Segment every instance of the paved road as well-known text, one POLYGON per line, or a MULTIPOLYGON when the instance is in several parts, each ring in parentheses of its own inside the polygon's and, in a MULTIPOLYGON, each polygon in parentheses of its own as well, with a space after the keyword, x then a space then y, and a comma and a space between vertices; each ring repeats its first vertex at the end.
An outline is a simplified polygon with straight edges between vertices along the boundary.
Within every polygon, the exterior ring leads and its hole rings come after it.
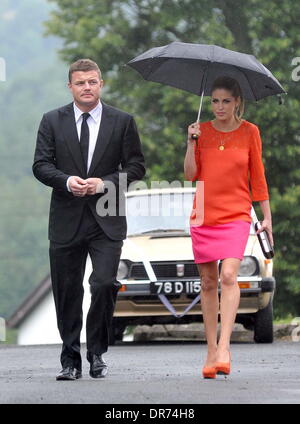
MULTIPOLYGON (((88 376, 88 363, 84 360, 83 379, 70 382, 56 382, 55 377, 60 368, 59 360, 60 346, 0 346, 0 404, 29 403, 41 404, 52 403, 66 403, 135 404, 192 403, 196 404, 231 403, 300 403, 300 342, 276 342, 272 344, 232 343, 232 374, 228 377, 218 376, 216 380, 204 380, 201 376, 201 368, 206 349, 205 343, 171 342, 133 343, 123 342, 110 348, 108 353, 104 356, 110 367, 110 372, 106 379, 96 380, 88 376)), ((83 346, 83 355, 87 352, 83 346)))

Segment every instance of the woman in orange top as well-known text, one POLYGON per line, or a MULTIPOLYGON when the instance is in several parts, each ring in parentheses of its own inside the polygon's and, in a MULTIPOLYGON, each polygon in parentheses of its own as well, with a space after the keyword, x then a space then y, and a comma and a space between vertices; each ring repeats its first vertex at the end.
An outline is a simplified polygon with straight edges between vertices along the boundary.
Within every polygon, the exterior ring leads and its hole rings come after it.
POLYGON ((252 201, 259 201, 264 217, 260 231, 266 230, 273 246, 272 229, 272 222, 267 184, 262 159, 262 145, 258 127, 242 118, 244 103, 241 90, 237 81, 229 77, 220 77, 214 83, 212 89, 212 109, 215 119, 201 124, 194 123, 188 127, 187 150, 184 165, 185 179, 193 181, 197 180, 204 183, 198 183, 190 222, 192 243, 195 261, 201 278, 201 303, 208 348, 207 358, 202 371, 204 378, 215 378, 216 374, 230 374, 230 338, 240 300, 240 290, 236 280, 248 238, 251 221, 251 211, 252 201), (219 303, 218 295, 218 259, 223 261, 220 275, 221 289, 220 311, 221 321, 221 333, 217 344, 217 330, 219 303), (199 137, 196 141, 192 138, 193 133, 199 137))

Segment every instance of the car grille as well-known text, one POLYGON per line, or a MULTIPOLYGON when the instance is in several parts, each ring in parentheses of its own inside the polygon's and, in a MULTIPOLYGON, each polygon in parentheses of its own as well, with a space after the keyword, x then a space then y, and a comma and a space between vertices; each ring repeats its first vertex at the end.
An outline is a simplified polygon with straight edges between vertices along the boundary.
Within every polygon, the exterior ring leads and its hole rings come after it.
MULTIPOLYGON (((199 278, 198 268, 194 262, 183 261, 181 262, 152 262, 151 264, 155 274, 158 279, 173 278, 175 279, 180 278, 177 274, 177 269, 176 264, 184 264, 184 273, 183 278, 199 278)), ((148 276, 144 266, 142 263, 133 263, 130 268, 128 277, 134 279, 148 279, 148 276)))

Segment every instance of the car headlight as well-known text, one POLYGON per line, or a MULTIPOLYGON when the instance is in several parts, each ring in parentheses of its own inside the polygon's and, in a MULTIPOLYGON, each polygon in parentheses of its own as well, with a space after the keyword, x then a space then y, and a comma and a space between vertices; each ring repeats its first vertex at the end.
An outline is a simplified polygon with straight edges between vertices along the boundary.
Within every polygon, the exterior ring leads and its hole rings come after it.
POLYGON ((257 274, 258 269, 258 265, 256 259, 253 257, 249 256, 245 256, 241 262, 239 272, 239 276, 251 276, 257 274))
POLYGON ((128 273, 129 270, 127 265, 124 261, 120 260, 117 275, 117 280, 121 279, 121 280, 127 277, 128 273))

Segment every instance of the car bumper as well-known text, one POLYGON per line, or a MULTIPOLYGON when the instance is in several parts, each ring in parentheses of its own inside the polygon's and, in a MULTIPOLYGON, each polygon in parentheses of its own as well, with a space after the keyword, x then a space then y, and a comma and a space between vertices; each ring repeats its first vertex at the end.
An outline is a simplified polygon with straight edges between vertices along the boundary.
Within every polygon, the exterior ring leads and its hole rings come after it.
MULTIPOLYGON (((128 316, 160 316, 170 315, 170 313, 161 302, 157 294, 150 294, 150 280, 136 280, 132 281, 124 280, 120 280, 122 287, 119 292, 114 316, 124 317, 128 316)), ((269 302, 270 298, 273 294, 276 285, 275 278, 271 277, 261 277, 255 276, 253 277, 238 277, 238 282, 240 287, 241 295, 240 303, 238 311, 239 314, 247 313, 254 313, 259 309, 263 308, 269 302)), ((167 296, 175 308, 178 313, 182 313, 192 301, 196 294, 192 295, 181 294, 167 296)), ((201 302, 193 307, 188 313, 188 315, 201 314, 201 302)))
MULTIPOLYGON (((238 280, 241 289, 241 293, 251 293, 272 292, 275 290, 276 283, 274 277, 258 277, 239 277, 238 280), (248 283, 249 283, 250 287, 248 288, 242 287, 248 283)), ((120 280, 122 287, 118 293, 118 297, 123 298, 121 297, 135 296, 142 295, 140 296, 150 295, 150 280, 136 280, 132 281, 126 280, 120 280)))

